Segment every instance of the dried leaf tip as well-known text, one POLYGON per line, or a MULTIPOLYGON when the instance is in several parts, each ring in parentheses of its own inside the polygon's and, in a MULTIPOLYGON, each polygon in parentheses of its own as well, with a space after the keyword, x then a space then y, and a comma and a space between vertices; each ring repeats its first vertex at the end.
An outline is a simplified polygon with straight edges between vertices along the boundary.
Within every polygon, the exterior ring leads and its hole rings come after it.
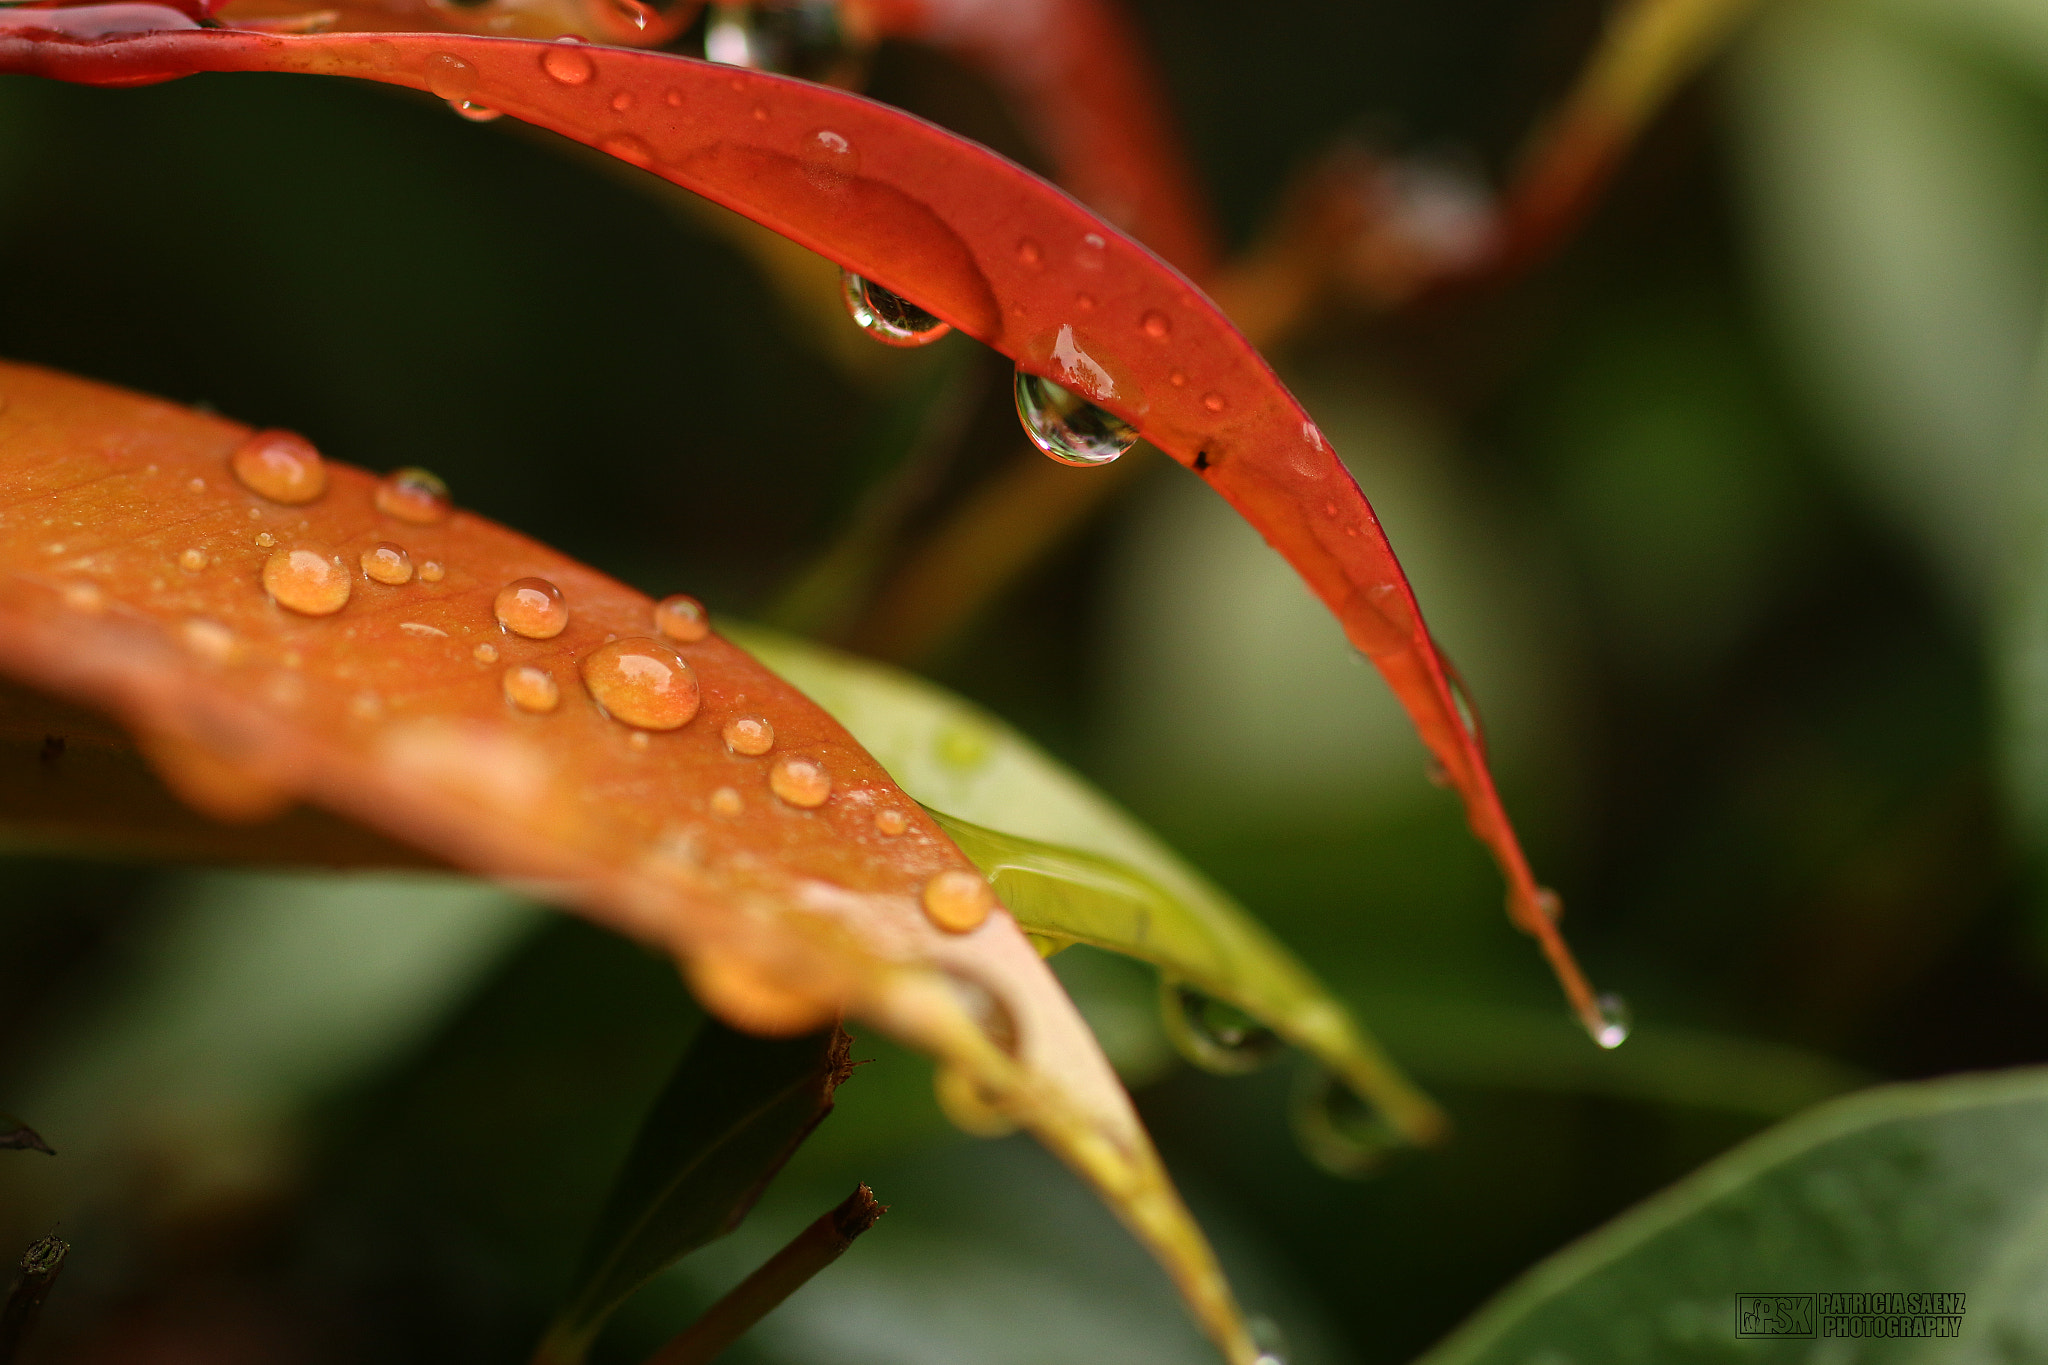
POLYGON ((862 1182, 852 1194, 829 1214, 834 1231, 846 1242, 850 1243, 873 1226, 888 1210, 888 1206, 877 1201, 870 1187, 862 1182))

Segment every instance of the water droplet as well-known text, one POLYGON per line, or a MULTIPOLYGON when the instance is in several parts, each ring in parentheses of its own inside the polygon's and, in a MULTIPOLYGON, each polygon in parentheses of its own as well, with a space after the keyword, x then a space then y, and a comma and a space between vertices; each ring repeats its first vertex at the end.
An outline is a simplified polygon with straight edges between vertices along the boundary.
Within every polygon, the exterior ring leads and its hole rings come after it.
POLYGON ((477 644, 472 651, 473 657, 478 663, 485 664, 495 663, 499 658, 499 650, 493 645, 486 642, 477 644))
POLYGON ((1561 922, 1564 911, 1562 899, 1555 890, 1545 887, 1538 887, 1535 894, 1535 907, 1552 925, 1561 922))
POLYGON ((1103 465, 1118 458, 1136 442, 1138 431, 1122 419, 1076 395, 1052 381, 1019 369, 1016 373, 1015 394, 1017 409, 1027 435, 1040 450, 1062 463, 1079 466, 1103 465))
POLYGON ((1205 409, 1212 413, 1219 413, 1225 409, 1226 399, 1219 393, 1213 391, 1204 395, 1202 402, 1205 409))
POLYGON ((951 326, 913 303, 850 271, 841 270, 844 301, 850 316, 871 338, 893 347, 918 347, 937 340, 952 331, 951 326))
POLYGON ((239 642, 233 632, 226 626, 218 622, 202 618, 192 618, 183 623, 181 633, 184 644, 193 653, 213 663, 229 663, 239 651, 239 642))
POLYGON ((432 583, 439 583, 445 576, 445 567, 436 561, 428 560, 419 567, 418 576, 423 582, 432 583))
POLYGON ((563 85, 580 86, 590 81, 596 72, 590 57, 579 49, 584 40, 565 35, 547 48, 541 56, 542 69, 550 78, 563 85))
POLYGON ((379 510, 400 520, 419 525, 435 524, 445 520, 453 509, 449 488, 439 477, 424 469, 410 467, 393 471, 380 481, 375 494, 375 503, 379 510))
POLYGON ((401 546, 388 540, 363 551, 360 557, 360 565, 365 575, 373 581, 393 586, 409 583, 415 574, 408 552, 401 546))
POLYGON ((744 803, 740 793, 732 787, 723 786, 714 790, 709 799, 709 807, 714 814, 727 817, 735 817, 743 813, 744 803))
POLYGON ((381 718, 384 712, 384 703, 380 695, 373 691, 366 690, 357 693, 350 701, 350 713, 354 718, 365 721, 373 721, 381 718))
POLYGON ((769 783, 774 794, 791 805, 809 809, 823 805, 831 793, 832 785, 830 776, 823 764, 815 759, 799 757, 785 757, 771 767, 769 783))
POLYGON ((61 590, 62 599, 65 605, 72 610, 88 614, 97 614, 104 610, 106 603, 104 591, 96 584, 85 582, 65 584, 61 590))
POLYGON ((1017 256, 1022 263, 1028 266, 1037 266, 1043 261, 1043 250, 1039 243, 1029 237, 1020 240, 1017 247, 1017 256))
POLYGON ((887 807, 875 812, 874 823, 879 833, 886 837, 898 837, 908 830, 910 822, 906 813, 894 807, 887 807))
POLYGON ((1595 1003, 1601 1020, 1600 1028, 1592 1031, 1593 1040, 1602 1048, 1612 1050, 1622 1045, 1630 1036, 1633 1021, 1632 1012, 1625 999, 1616 993, 1608 992, 1599 995, 1595 1003))
POLYGON ((684 93, 679 88, 669 88, 664 95, 664 103, 670 108, 681 108, 685 101, 684 93))
POLYGON ((654 607, 654 619, 657 630, 664 635, 681 642, 692 643, 705 639, 709 632, 708 615, 702 603, 693 597, 676 593, 664 599, 654 607))
MULTIPOLYGON (((623 114, 629 110, 635 102, 635 98, 631 91, 619 91, 610 102, 610 106, 614 112, 623 114)), ((644 18, 641 24, 644 28, 644 18)))
POLYGON ((547 580, 536 577, 525 577, 508 584, 498 592, 494 601, 494 613, 501 627, 514 634, 531 639, 550 639, 560 634, 568 626, 570 614, 560 589, 547 580))
POLYGON ((271 501, 291 506, 316 500, 327 488, 327 475, 322 457, 309 441, 293 433, 276 429, 256 432, 232 453, 229 460, 232 473, 246 488, 271 501))
POLYGON ((351 580, 338 557, 323 550, 303 546, 275 551, 267 560, 262 572, 262 584, 278 604, 298 613, 313 616, 331 615, 345 607, 351 592, 351 580))
POLYGON ((197 493, 204 492, 206 487, 206 481, 200 477, 194 477, 188 481, 187 487, 190 492, 197 493))
POLYGON ((800 157, 806 179, 820 191, 834 192, 844 189, 860 171, 861 159, 858 150, 842 133, 828 129, 819 129, 806 134, 800 146, 800 157))
POLYGON ((1292 1126, 1303 1149, 1316 1164, 1332 1174, 1353 1177, 1363 1176, 1383 1165, 1391 1154, 1409 1144, 1377 1106, 1362 1098, 1338 1077, 1318 1067, 1303 1070, 1292 1093, 1291 1112, 1292 1126))
POLYGON ((629 732, 628 739, 629 746, 638 751, 645 751, 651 746, 651 739, 646 731, 637 729, 629 732))
POLYGON ((409 635, 423 639, 448 639, 448 632, 426 623, 406 621, 399 623, 399 629, 409 635))
POLYGON ((1163 340, 1171 334, 1171 323, 1165 314, 1157 310, 1149 310, 1141 317, 1141 328, 1147 336, 1157 340, 1163 340))
POLYGON ((204 551, 196 548, 189 548, 181 552, 179 559, 180 568, 188 572, 198 573, 207 567, 208 557, 204 551))
POLYGON ((494 121, 502 116, 499 110, 471 101, 451 101, 449 106, 453 111, 466 120, 479 123, 494 121))
POLYGON ((1187 377, 1183 371, 1175 370, 1169 374, 1169 383, 1176 388, 1184 387, 1187 382, 1187 377))
POLYGON ((925 882, 921 895, 922 906, 933 923, 949 933, 964 934, 979 928, 995 906, 995 897, 985 877, 978 873, 962 869, 948 869, 925 882))
POLYGON ((757 103, 752 108, 750 112, 751 117, 757 122, 766 123, 770 116, 766 107, 757 103))
POLYGON ((248 515, 250 520, 255 521, 260 520, 262 516, 262 509, 253 506, 248 509, 248 515))
POLYGON ((630 637, 604 644, 581 660, 581 673, 587 689, 608 714, 625 724, 644 729, 665 730, 677 729, 693 718, 699 707, 699 689, 694 673, 670 648, 646 637, 630 637))
POLYGON ((773 726, 764 718, 749 716, 735 717, 724 727, 723 736, 726 746, 734 753, 749 756, 759 756, 771 751, 775 741, 773 726))
POLYGON ((459 104, 468 100, 475 92, 479 83, 478 73, 470 63, 452 54, 443 53, 430 56, 426 64, 428 88, 437 97, 452 104, 459 104))
POLYGON ((1187 984, 1162 976, 1160 986, 1160 1002, 1167 1033, 1184 1056, 1201 1068, 1220 1074, 1241 1074, 1259 1068, 1274 1059, 1282 1049, 1282 1041, 1275 1032, 1240 1009, 1187 984))
POLYGON ((555 710, 560 700, 559 686, 547 670, 528 665, 516 665, 505 670, 501 682, 503 693, 510 704, 523 711, 536 714, 545 714, 555 710))
POLYGON ((605 139, 602 150, 621 160, 644 167, 652 164, 655 158, 651 148, 642 139, 630 134, 619 134, 605 139))

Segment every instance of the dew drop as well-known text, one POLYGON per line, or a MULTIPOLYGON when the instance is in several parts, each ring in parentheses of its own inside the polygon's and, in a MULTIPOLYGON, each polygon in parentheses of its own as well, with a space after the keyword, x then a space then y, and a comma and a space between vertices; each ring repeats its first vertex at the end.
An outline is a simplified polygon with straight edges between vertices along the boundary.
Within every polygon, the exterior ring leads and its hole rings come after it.
POLYGON ((331 615, 345 607, 351 592, 351 580, 338 557, 322 550, 303 547, 276 550, 267 560, 262 572, 263 586, 278 604, 301 614, 313 616, 331 615))
POLYGON ((610 106, 614 112, 622 114, 630 110, 635 102, 635 98, 631 91, 619 91, 610 102, 610 106))
POLYGON ((940 339, 952 330, 951 326, 908 300, 850 271, 841 270, 843 299, 850 316, 871 338, 893 347, 918 347, 940 339))
POLYGON ((808 809, 823 805, 830 795, 832 787, 830 775, 822 763, 813 759, 798 757, 786 757, 775 763, 770 770, 769 786, 776 796, 791 805, 808 809))
POLYGON ((181 552, 179 560, 180 567, 187 572, 195 573, 207 568, 208 557, 204 551, 196 548, 189 548, 181 552))
POLYGON ((1332 1174, 1353 1177, 1365 1175, 1382 1166, 1390 1155, 1408 1144, 1399 1131, 1378 1107, 1357 1094, 1342 1079, 1319 1067, 1303 1071, 1293 1091, 1290 1116, 1298 1142, 1316 1164, 1332 1174))
POLYGON ((254 539, 255 544, 262 548, 273 548, 277 542, 275 536, 266 531, 258 534, 254 539))
POLYGON ((1278 1034, 1241 1010, 1186 983, 1162 976, 1160 986, 1161 1010, 1167 1033, 1184 1056, 1202 1069, 1221 1074, 1240 1074, 1257 1069, 1275 1058, 1283 1046, 1278 1034))
POLYGON ((387 540, 363 551, 360 557, 360 565, 365 575, 372 580, 386 585, 397 586, 410 582, 415 574, 408 552, 401 546, 387 540))
POLYGON ((278 429, 256 432, 234 451, 229 459, 232 472, 245 487, 270 501, 290 505, 310 503, 327 489, 327 473, 321 456, 311 443, 293 433, 278 429))
POLYGON ((626 724, 643 729, 668 730, 679 728, 693 718, 699 707, 699 688, 693 671, 668 647, 646 637, 630 637, 606 643, 583 658, 580 667, 585 687, 609 715, 626 724))
POLYGON ((806 179, 819 190, 833 192, 844 189, 860 171, 861 159, 858 150, 842 133, 829 129, 817 129, 803 137, 800 149, 800 158, 806 179))
POLYGON ((1181 370, 1174 370, 1169 375, 1169 383, 1176 388, 1184 387, 1187 382, 1187 376, 1181 370))
POLYGON ((735 817, 743 813, 744 803, 740 794, 734 787, 722 786, 713 791, 709 799, 709 807, 714 814, 726 817, 735 817))
POLYGON ((591 58, 579 49, 583 42, 580 38, 565 36, 548 47, 542 55, 541 62, 544 73, 558 83, 569 86, 580 86, 590 81, 596 72, 591 58))
POLYGON ((450 101, 449 106, 456 114, 468 121, 479 123, 491 122, 501 117, 501 111, 472 101, 450 101))
POLYGON ((550 639, 560 634, 568 626, 570 614, 561 592, 553 583, 539 577, 525 577, 508 584, 498 592, 494 601, 494 613, 501 627, 511 633, 531 639, 550 639))
POLYGON ((381 718, 384 712, 384 703, 380 695, 373 691, 365 690, 356 694, 351 700, 349 709, 352 716, 362 721, 373 721, 381 718))
POLYGON ((249 508, 248 515, 250 520, 255 521, 260 520, 262 516, 262 510, 253 506, 249 508))
POLYGON ((419 567, 418 576, 423 582, 432 583, 439 583, 445 576, 445 567, 436 561, 428 560, 419 567))
POLYGON ((703 639, 709 634, 708 614, 700 601, 687 595, 675 594, 664 599, 654 607, 655 626, 661 634, 681 642, 693 643, 703 639))
POLYGON ((105 609, 106 601, 104 592, 98 585, 87 582, 73 582, 65 585, 61 590, 62 599, 65 605, 72 610, 87 614, 98 614, 105 609))
POLYGON ((478 73, 470 63, 453 54, 441 53, 429 57, 426 64, 428 88, 437 97, 452 104, 462 104, 474 94, 479 83, 478 73))
POLYGON ((995 907, 995 897, 985 878, 978 873, 956 868, 941 872, 926 882, 921 892, 921 901, 926 914, 935 925, 949 933, 964 934, 979 928, 995 907))
POLYGON ((646 751, 651 746, 651 740, 648 733, 644 730, 635 729, 628 734, 628 744, 637 751, 646 751))
POLYGON ((536 714, 545 714, 555 710, 561 699, 558 685, 547 670, 528 665, 516 665, 505 670, 501 682, 503 692, 508 702, 519 710, 536 714))
POLYGON ((446 483, 426 469, 410 467, 394 471, 383 478, 376 489, 375 503, 379 510, 400 520, 419 525, 435 524, 447 519, 452 509, 452 499, 446 483))
POLYGON ((664 95, 664 103, 671 108, 680 108, 686 101, 682 91, 677 88, 669 88, 664 95))
POLYGON ((210 619, 192 618, 183 623, 181 633, 184 644, 191 652, 211 662, 224 663, 231 662, 239 651, 237 636, 226 626, 210 619))
POLYGON ((874 820, 877 831, 885 837, 898 837, 909 829, 909 817, 901 810, 890 806, 876 812, 874 820))
POLYGON ((486 642, 477 644, 472 651, 473 657, 478 663, 485 664, 495 663, 499 658, 499 650, 493 645, 486 642))
POLYGON ((1053 459, 1070 465, 1089 466, 1105 464, 1117 459, 1135 443, 1138 433, 1129 423, 1048 380, 1019 368, 1015 380, 1015 400, 1020 419, 1033 444, 1053 459))
POLYGON ((1591 1031, 1592 1038, 1601 1048, 1612 1050, 1622 1045, 1630 1035, 1633 1023, 1632 1012, 1625 999, 1616 993, 1609 992, 1598 995, 1596 1005, 1601 1021, 1599 1028, 1591 1031))
POLYGON ((1146 335, 1156 340, 1165 340, 1171 334, 1171 323, 1165 314, 1157 310, 1149 310, 1141 317, 1141 328, 1146 335))
POLYGON ((1075 302, 1076 308, 1083 312, 1091 312, 1097 307, 1097 301, 1091 293, 1081 292, 1076 295, 1075 302))
POLYGON ((1226 406, 1226 400, 1220 393, 1212 391, 1204 395, 1202 402, 1205 409, 1212 413, 1220 413, 1226 406))
POLYGON ((1036 267, 1043 261, 1043 249, 1037 241, 1028 237, 1020 240, 1017 247, 1017 257, 1024 265, 1036 267))
POLYGON ((196 493, 204 492, 206 487, 206 483, 203 477, 194 477, 189 480, 187 486, 189 491, 196 493))
POLYGON ((749 756, 759 756, 771 751, 775 741, 773 726, 764 718, 749 716, 732 718, 724 727, 723 738, 728 749, 734 753, 749 756))

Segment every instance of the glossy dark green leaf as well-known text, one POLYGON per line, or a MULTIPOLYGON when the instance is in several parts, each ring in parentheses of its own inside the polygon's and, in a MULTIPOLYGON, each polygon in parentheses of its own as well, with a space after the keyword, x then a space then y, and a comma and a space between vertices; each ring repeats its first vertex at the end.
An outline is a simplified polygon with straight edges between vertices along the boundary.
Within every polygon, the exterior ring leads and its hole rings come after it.
POLYGON ((569 1298, 536 1355, 537 1365, 579 1362, 611 1313, 642 1284, 681 1257, 738 1227, 771 1179, 832 1108, 834 1091, 851 1071, 850 1039, 839 1029, 784 1039, 764 1039, 738 1032, 707 1019, 647 1117, 604 1210, 569 1298))

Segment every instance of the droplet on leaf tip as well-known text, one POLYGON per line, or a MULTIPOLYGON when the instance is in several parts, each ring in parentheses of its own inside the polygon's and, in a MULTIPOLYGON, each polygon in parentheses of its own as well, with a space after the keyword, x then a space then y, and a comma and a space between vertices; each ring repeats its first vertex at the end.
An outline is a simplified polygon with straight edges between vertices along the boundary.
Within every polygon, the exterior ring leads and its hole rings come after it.
POLYGON ((1597 996, 1596 1006, 1600 1019, 1598 1027, 1590 1031, 1592 1038, 1603 1049, 1611 1050, 1619 1047, 1630 1037, 1633 1025, 1632 1011, 1624 998, 1617 993, 1607 992, 1597 996))
POLYGON ((937 340, 951 332, 951 326, 915 304, 851 271, 841 270, 842 290, 847 313, 867 335, 883 344, 900 348, 920 347, 937 340))
POLYGON ((458 105, 468 100, 476 91, 479 81, 478 73, 470 63, 458 56, 446 52, 429 56, 426 63, 428 89, 437 97, 452 104, 458 105))

